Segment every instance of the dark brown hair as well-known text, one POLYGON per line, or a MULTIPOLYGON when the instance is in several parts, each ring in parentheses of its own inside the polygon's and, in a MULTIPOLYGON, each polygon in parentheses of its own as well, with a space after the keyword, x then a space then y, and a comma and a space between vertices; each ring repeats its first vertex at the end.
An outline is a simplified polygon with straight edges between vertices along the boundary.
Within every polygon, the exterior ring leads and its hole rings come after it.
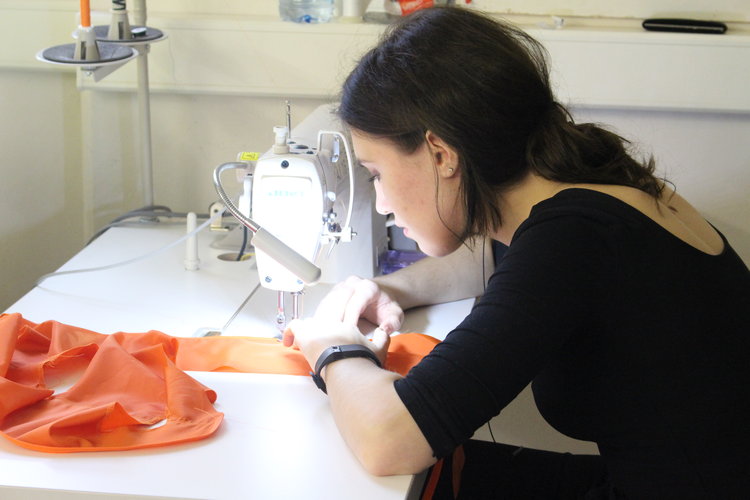
POLYGON ((467 215, 466 228, 460 239, 489 233, 500 225, 502 218, 496 201, 498 191, 518 181, 531 171, 549 180, 574 183, 616 184, 636 187, 657 198, 664 184, 654 176, 654 162, 641 163, 632 158, 626 148, 627 140, 595 124, 575 124, 566 108, 555 101, 551 87, 545 49, 525 32, 509 24, 465 8, 436 7, 418 11, 390 26, 378 45, 365 54, 345 81, 340 99, 339 114, 348 126, 375 137, 386 138, 406 153, 412 153, 425 141, 425 131, 432 131, 457 151, 461 162, 462 196, 467 215))

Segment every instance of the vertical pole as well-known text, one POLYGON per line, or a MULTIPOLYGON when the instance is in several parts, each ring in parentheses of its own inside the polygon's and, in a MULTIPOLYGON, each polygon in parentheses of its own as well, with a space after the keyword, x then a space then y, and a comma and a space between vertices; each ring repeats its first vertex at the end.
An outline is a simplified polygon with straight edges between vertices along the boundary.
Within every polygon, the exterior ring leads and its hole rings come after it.
MULTIPOLYGON (((137 68, 138 84, 137 90, 140 122, 142 158, 143 192, 144 204, 151 207, 154 203, 152 155, 152 142, 149 89, 148 56, 151 46, 147 44, 139 48, 139 52, 137 68)), ((136 0, 133 12, 133 25, 146 27, 147 21, 146 0, 136 0)))
POLYGON ((150 49, 150 45, 145 45, 140 48, 140 53, 137 59, 138 63, 137 68, 138 79, 137 92, 140 122, 142 158, 143 194, 145 207, 154 205, 152 152, 151 121, 150 110, 148 63, 148 53, 150 49))

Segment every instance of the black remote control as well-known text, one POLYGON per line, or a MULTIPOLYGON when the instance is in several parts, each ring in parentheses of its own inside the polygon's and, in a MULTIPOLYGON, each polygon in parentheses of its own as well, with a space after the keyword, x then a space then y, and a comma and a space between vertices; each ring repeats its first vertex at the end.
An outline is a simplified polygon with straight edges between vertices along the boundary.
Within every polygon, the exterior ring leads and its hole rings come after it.
POLYGON ((643 28, 650 31, 678 32, 685 33, 718 34, 726 33, 727 27, 723 22, 686 19, 661 18, 645 19, 642 24, 643 28))

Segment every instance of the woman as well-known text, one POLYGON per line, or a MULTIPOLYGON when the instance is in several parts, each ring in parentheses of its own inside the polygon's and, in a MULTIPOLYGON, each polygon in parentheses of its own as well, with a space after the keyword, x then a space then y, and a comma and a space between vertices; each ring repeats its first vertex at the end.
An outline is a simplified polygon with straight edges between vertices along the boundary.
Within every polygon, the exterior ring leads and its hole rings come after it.
MULTIPOLYGON (((595 125, 574 123, 552 94, 543 49, 523 32, 466 9, 437 8, 420 11, 400 22, 362 59, 344 84, 339 113, 351 130, 357 158, 372 175, 379 213, 389 213, 428 256, 456 258, 469 244, 481 249, 489 239, 509 246, 473 312, 405 377, 380 369, 368 353, 383 361, 390 331, 399 327, 402 308, 429 300, 395 277, 381 289, 375 282, 352 279, 332 292, 313 319, 292 323, 284 342, 299 347, 313 368, 322 358, 329 362, 320 372, 340 431, 358 458, 374 474, 418 473, 461 447, 465 456, 458 498, 744 498, 750 491, 748 403, 750 383, 748 329, 750 322, 750 272, 728 243, 687 201, 654 175, 654 165, 637 161, 628 154, 623 139, 595 125), (474 431, 500 412, 530 381, 541 413, 555 428, 572 437, 597 442, 601 457, 576 457, 469 441, 474 431), (381 326, 370 342, 353 326, 360 314, 381 326), (353 357, 331 356, 331 346, 355 345, 353 357)), ((422 275, 417 283, 438 290, 441 272, 422 275)), ((474 271, 466 290, 483 282, 474 271)), ((461 265, 447 271, 460 277, 461 265)))

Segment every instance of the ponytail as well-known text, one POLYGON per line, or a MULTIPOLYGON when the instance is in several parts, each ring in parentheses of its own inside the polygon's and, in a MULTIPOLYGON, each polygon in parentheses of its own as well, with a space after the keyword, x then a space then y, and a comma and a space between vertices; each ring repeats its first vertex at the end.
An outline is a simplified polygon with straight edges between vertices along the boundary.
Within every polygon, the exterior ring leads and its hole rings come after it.
POLYGON ((642 164, 634 159, 628 151, 629 142, 620 136, 593 123, 576 124, 566 109, 558 103, 553 103, 548 110, 540 119, 536 128, 529 137, 526 150, 526 163, 530 170, 544 178, 555 181, 570 183, 612 184, 629 186, 643 191, 654 197, 659 197, 665 184, 654 176, 655 165, 652 157, 642 164))

